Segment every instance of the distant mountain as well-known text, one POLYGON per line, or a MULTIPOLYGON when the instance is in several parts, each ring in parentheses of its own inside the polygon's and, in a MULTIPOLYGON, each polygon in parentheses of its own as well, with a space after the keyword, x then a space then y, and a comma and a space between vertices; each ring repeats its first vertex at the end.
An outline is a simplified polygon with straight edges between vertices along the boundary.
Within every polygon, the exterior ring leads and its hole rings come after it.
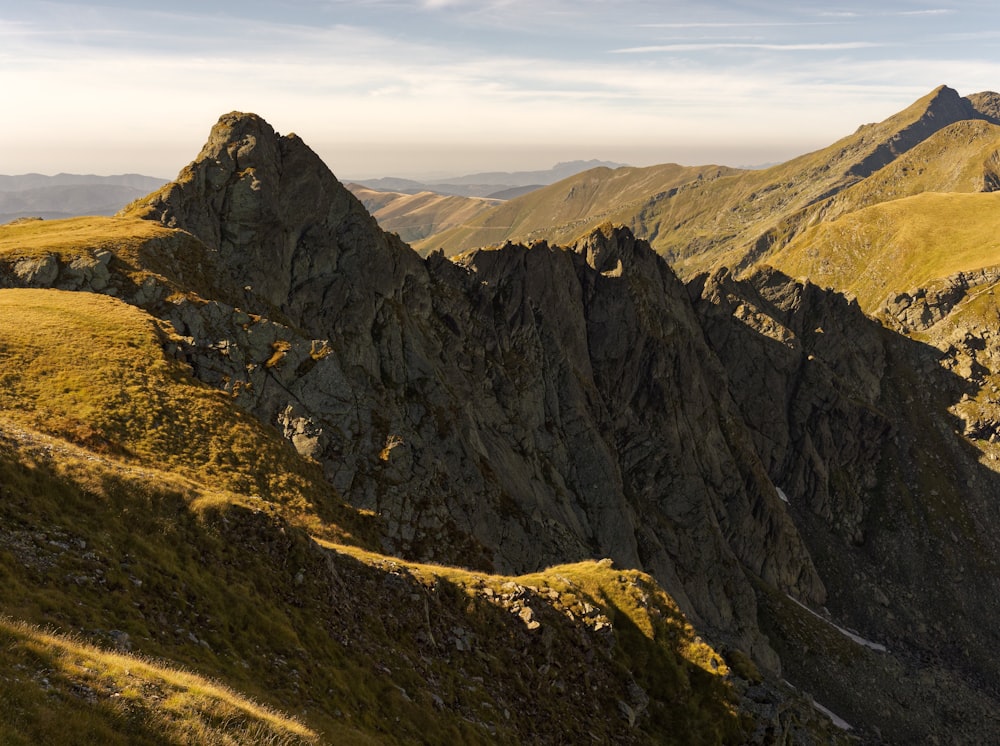
POLYGON ((125 174, 105 176, 89 174, 85 175, 61 173, 52 176, 35 173, 29 173, 20 175, 0 175, 0 191, 7 192, 58 186, 86 186, 96 184, 122 186, 146 190, 146 194, 167 182, 167 179, 136 174, 125 174))
POLYGON ((53 176, 32 173, 20 175, 0 175, 0 223, 27 216, 51 219, 84 215, 112 215, 132 201, 163 185, 167 180, 136 174, 126 174, 110 176, 82 175, 61 173, 53 176))
POLYGON ((1000 109, 995 92, 964 97, 943 85, 904 110, 880 123, 863 125, 857 131, 826 148, 760 171, 716 170, 715 178, 693 177, 668 189, 642 189, 629 181, 649 178, 649 169, 594 170, 509 201, 464 226, 422 240, 416 247, 424 252, 440 247, 449 254, 510 240, 546 239, 565 242, 606 220, 625 225, 644 238, 681 273, 687 276, 723 263, 744 269, 785 245, 814 221, 845 207, 845 191, 858 184, 853 197, 860 200, 869 179, 880 186, 869 189, 868 203, 922 189, 921 183, 930 183, 930 172, 941 173, 940 184, 958 182, 944 178, 943 170, 961 168, 966 174, 961 190, 978 191, 993 189, 996 167, 987 147, 980 159, 935 157, 930 146, 922 152, 927 165, 912 160, 905 171, 894 171, 890 190, 886 168, 942 130, 962 121, 983 124, 975 138, 983 145, 1000 109), (591 186, 580 189, 581 177, 591 186))
POLYGON ((372 190, 358 184, 345 184, 376 219, 384 230, 396 233, 407 243, 417 242, 429 235, 447 230, 465 223, 498 204, 497 199, 492 199, 444 195, 422 190, 414 194, 372 190))
POLYGON ((486 184, 510 186, 526 186, 536 184, 547 185, 584 171, 599 167, 612 168, 617 168, 626 164, 591 159, 593 160, 577 160, 559 163, 550 169, 544 170, 513 172, 486 172, 439 180, 431 183, 445 183, 457 185, 479 185, 486 184))
POLYGON ((461 225, 418 241, 413 245, 418 251, 427 252, 443 248, 446 254, 458 253, 468 248, 498 244, 513 239, 524 241, 544 239, 560 243, 570 242, 603 222, 626 223, 652 199, 662 199, 700 183, 727 179, 743 172, 736 169, 718 166, 686 167, 675 163, 649 167, 593 168, 505 202, 461 225))
POLYGON ((562 162, 547 170, 512 172, 488 172, 423 181, 418 181, 393 177, 357 180, 355 182, 370 189, 413 194, 426 191, 447 195, 471 197, 489 197, 503 191, 521 188, 544 186, 589 169, 598 167, 617 168, 624 164, 596 160, 562 162))

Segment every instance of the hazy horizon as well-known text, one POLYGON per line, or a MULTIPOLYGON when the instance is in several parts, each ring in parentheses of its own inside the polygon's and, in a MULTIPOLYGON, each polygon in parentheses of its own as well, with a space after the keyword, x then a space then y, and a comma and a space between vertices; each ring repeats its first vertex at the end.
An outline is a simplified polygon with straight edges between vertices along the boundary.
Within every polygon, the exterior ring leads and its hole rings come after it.
POLYGON ((591 0, 532 2, 525 0, 303 0, 277 5, 257 0, 212 3, 178 0, 161 10, 137 9, 124 0, 84 3, 50 0, 0 8, 0 77, 8 114, 0 123, 0 137, 6 145, 0 173, 138 173, 169 179, 196 156, 218 116, 232 110, 255 111, 281 132, 299 133, 341 179, 458 175, 486 171, 543 170, 561 161, 598 159, 643 166, 669 162, 742 166, 779 162, 827 145, 867 122, 883 119, 944 83, 966 94, 1000 87, 1000 27, 990 4, 966 0, 949 4, 892 0, 875 8, 806 2, 795 5, 733 0, 662 5, 636 0, 608 4, 591 0))

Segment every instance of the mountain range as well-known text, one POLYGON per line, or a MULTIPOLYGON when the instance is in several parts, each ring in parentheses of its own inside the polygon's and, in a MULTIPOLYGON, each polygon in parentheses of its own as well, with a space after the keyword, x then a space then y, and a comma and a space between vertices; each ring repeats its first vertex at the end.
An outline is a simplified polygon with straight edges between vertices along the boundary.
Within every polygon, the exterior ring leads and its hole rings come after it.
POLYGON ((406 194, 417 194, 423 192, 462 197, 480 197, 505 199, 516 193, 524 193, 569 177, 586 170, 599 167, 618 167, 624 164, 592 159, 561 162, 549 169, 541 170, 506 172, 484 172, 419 181, 396 177, 383 177, 372 179, 354 179, 357 184, 367 189, 406 194))
POLYGON ((785 164, 754 172, 720 167, 597 168, 503 203, 427 239, 424 256, 384 229, 299 137, 279 135, 258 115, 235 112, 221 116, 200 153, 176 178, 114 216, 20 221, 0 227, 0 575, 1 741, 8 743, 983 743, 998 731, 1000 531, 1000 352, 995 187, 997 93, 964 97, 942 86, 896 116, 785 164))
POLYGON ((863 125, 856 132, 823 149, 765 169, 746 171, 717 167, 684 169, 677 165, 608 171, 589 171, 504 203, 463 225, 430 235, 414 244, 422 253, 440 248, 450 255, 475 247, 500 244, 508 240, 543 240, 568 242, 605 220, 624 225, 643 237, 685 277, 713 264, 744 268, 778 250, 809 225, 872 204, 928 191, 957 192, 990 191, 996 183, 993 142, 998 108, 997 95, 989 92, 964 97, 944 85, 882 123, 863 125))
POLYGON ((52 176, 38 174, 0 175, 0 224, 20 217, 33 216, 52 219, 80 215, 113 215, 129 202, 146 194, 162 185, 167 180, 135 174, 125 174, 114 176, 81 175, 62 173, 52 176))

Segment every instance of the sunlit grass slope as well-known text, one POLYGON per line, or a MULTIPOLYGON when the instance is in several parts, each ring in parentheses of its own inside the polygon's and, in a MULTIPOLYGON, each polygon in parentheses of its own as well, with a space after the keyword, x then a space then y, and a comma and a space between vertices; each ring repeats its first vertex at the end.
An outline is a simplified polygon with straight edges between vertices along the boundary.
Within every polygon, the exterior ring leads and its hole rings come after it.
POLYGON ((30 626, 0 618, 0 676, 3 680, 0 702, 0 741, 7 746, 38 744, 148 744, 181 743, 227 746, 250 743, 280 745, 319 743, 317 734, 300 723, 249 700, 225 686, 191 673, 129 655, 114 653, 30 626))
POLYGON ((176 232, 152 221, 135 218, 127 218, 95 216, 70 218, 58 220, 23 220, 0 226, 0 255, 13 258, 36 256, 43 253, 53 253, 68 259, 77 256, 83 249, 92 250, 108 249, 123 255, 136 254, 146 242, 152 239, 170 237, 176 232))
POLYGON ((47 290, 9 289, 0 291, 0 419, 63 438, 90 450, 215 486, 218 491, 254 496, 303 508, 321 498, 319 470, 304 462, 282 438, 236 406, 224 394, 193 379, 184 364, 165 356, 164 347, 169 341, 169 328, 137 309, 104 295, 47 290))
POLYGON ((414 247, 423 253, 443 248, 446 254, 452 255, 471 248, 502 243, 507 240, 526 241, 541 239, 567 244, 595 226, 607 221, 631 225, 633 216, 655 195, 663 195, 703 180, 709 181, 740 172, 736 169, 715 166, 687 167, 672 163, 644 168, 624 167, 613 170, 605 167, 592 169, 508 201, 457 227, 416 242, 414 247))
POLYGON ((466 223, 500 203, 496 200, 446 195, 429 192, 413 194, 375 191, 352 183, 349 188, 358 197, 384 230, 397 233, 404 241, 412 243, 431 235, 466 223))
POLYGON ((951 125, 935 133, 873 174, 817 206, 816 214, 827 221, 849 212, 876 204, 928 192, 978 193, 995 189, 1000 183, 1000 127, 984 120, 964 120, 951 125))
POLYGON ((817 284, 857 295, 861 307, 870 313, 876 311, 891 293, 907 291, 926 286, 928 282, 958 273, 1000 264, 1000 193, 962 194, 926 193, 880 204, 850 213, 834 221, 819 224, 807 230, 781 251, 769 257, 766 262, 794 277, 807 278, 817 284))
POLYGON ((130 215, 109 217, 99 216, 49 220, 23 220, 0 226, 0 258, 13 263, 21 259, 36 260, 51 256, 68 265, 81 258, 89 262, 104 252, 109 252, 119 271, 137 287, 152 275, 176 294, 212 297, 214 272, 212 258, 204 245, 189 233, 165 227, 154 221, 130 215))

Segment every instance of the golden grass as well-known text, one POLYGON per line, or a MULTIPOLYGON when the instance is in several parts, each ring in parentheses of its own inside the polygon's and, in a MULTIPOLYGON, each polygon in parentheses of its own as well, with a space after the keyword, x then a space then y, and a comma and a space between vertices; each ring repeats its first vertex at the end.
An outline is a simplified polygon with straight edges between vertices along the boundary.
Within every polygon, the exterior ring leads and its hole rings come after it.
POLYGON ((704 180, 709 181, 740 172, 735 169, 714 166, 686 167, 671 163, 643 168, 625 167, 612 170, 604 167, 587 171, 504 203, 456 227, 414 243, 414 247, 423 254, 442 247, 449 256, 479 246, 500 244, 507 240, 527 242, 538 238, 560 243, 568 243, 595 226, 610 220, 617 223, 632 224, 634 215, 655 195, 704 180))
POLYGON ((0 711, 0 734, 6 744, 15 738, 50 743, 179 743, 227 746, 248 743, 284 745, 316 743, 319 735, 298 721, 248 699, 221 684, 190 673, 134 656, 110 652, 0 617, 0 642, 5 653, 0 659, 7 697, 0 711), (46 710, 53 710, 57 717, 46 717, 46 710))
POLYGON ((138 288, 151 276, 172 295, 211 297, 215 291, 216 274, 211 253, 197 238, 183 231, 167 228, 157 222, 131 215, 80 217, 57 220, 31 220, 0 226, 0 260, 11 262, 54 255, 64 266, 79 258, 92 262, 100 252, 110 251, 116 261, 111 271, 138 288))
POLYGON ((429 585, 440 579, 466 589, 470 594, 479 595, 487 587, 499 594, 510 581, 533 590, 544 589, 558 592, 559 598, 555 605, 578 616, 584 602, 621 613, 650 641, 666 645, 671 651, 690 664, 714 676, 724 677, 730 672, 720 655, 698 636, 672 598, 661 589, 651 577, 639 571, 614 569, 610 561, 586 561, 550 567, 540 572, 517 576, 492 575, 448 566, 411 562, 389 557, 355 546, 349 546, 318 540, 321 545, 377 567, 390 563, 395 566, 404 567, 415 577, 429 585))
POLYGON ((316 503, 332 498, 317 465, 303 460, 280 435, 237 407, 228 396, 192 378, 183 364, 164 356, 162 345, 170 331, 145 313, 107 296, 50 290, 0 289, 0 409, 5 422, 58 437, 107 458, 212 486, 212 492, 228 500, 231 493, 280 503, 300 514, 312 513, 316 503))
POLYGON ((172 237, 176 232, 152 221, 129 217, 110 217, 95 216, 52 220, 27 221, 0 226, 0 256, 8 258, 33 257, 49 253, 53 253, 63 258, 73 259, 85 250, 111 250, 118 254, 136 253, 150 239, 172 237))
POLYGON ((351 191, 358 197, 384 230, 397 233, 405 242, 417 242, 429 235, 439 233, 470 221, 499 204, 501 201, 482 198, 445 195, 429 192, 414 194, 375 191, 358 185, 350 185, 351 191))
POLYGON ((890 294, 926 286, 928 282, 958 273, 1000 264, 1000 193, 956 194, 925 193, 869 207, 808 229, 784 249, 768 258, 768 263, 793 277, 807 278, 814 283, 856 295, 862 308, 870 313, 876 311, 890 294))

